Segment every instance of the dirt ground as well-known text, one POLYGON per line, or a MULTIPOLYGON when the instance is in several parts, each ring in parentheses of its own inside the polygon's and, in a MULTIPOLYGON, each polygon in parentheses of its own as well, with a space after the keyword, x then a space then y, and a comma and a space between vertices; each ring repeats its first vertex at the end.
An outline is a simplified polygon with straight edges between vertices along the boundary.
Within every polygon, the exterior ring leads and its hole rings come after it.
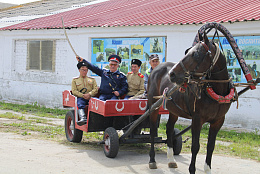
MULTIPOLYGON (((191 155, 189 154, 181 154, 175 157, 178 165, 178 169, 169 169, 167 165, 166 153, 156 154, 156 158, 158 169, 154 170, 150 170, 148 166, 149 155, 130 151, 120 150, 116 158, 112 159, 108 158, 104 155, 102 147, 96 150, 92 150, 85 148, 80 148, 72 144, 64 144, 57 142, 47 140, 37 139, 27 136, 10 133, 0 132, 1 143, 0 144, 0 174, 12 174, 16 173, 23 174, 45 174, 49 173, 53 174, 70 173, 82 173, 101 174, 99 173, 118 174, 138 173, 147 174, 166 174, 170 173, 179 174, 187 174, 191 155)), ((243 174, 247 173, 254 174, 260 174, 260 163, 252 160, 247 160, 231 157, 217 155, 213 155, 212 164, 212 174, 243 174)), ((205 155, 198 154, 196 166, 198 174, 203 173, 205 155)), ((0 119, 1 122, 6 122, 6 119, 0 119)), ((0 110, 0 113, 5 112, 0 110)), ((63 125, 63 122, 58 123, 63 125)))

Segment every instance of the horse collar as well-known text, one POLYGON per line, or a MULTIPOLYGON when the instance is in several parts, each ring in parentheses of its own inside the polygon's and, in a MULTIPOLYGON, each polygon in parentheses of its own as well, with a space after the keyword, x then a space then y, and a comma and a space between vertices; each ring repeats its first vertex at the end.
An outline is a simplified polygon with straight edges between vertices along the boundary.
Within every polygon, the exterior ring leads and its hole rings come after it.
POLYGON ((234 100, 235 93, 235 89, 233 88, 230 89, 230 93, 228 95, 224 96, 219 95, 215 93, 212 87, 207 87, 206 90, 206 94, 207 92, 208 96, 214 100, 218 101, 219 104, 227 103, 231 103, 232 101, 233 98, 234 100))

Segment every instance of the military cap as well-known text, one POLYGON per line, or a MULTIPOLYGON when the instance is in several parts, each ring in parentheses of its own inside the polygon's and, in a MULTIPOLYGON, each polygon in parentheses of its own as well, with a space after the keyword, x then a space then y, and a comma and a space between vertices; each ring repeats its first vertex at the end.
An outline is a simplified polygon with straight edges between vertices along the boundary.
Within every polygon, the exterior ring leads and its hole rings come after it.
POLYGON ((121 59, 120 56, 116 55, 111 55, 108 57, 108 61, 114 61, 120 63, 121 63, 121 59))
POLYGON ((131 65, 134 64, 138 65, 138 67, 140 67, 142 63, 139 59, 132 59, 131 61, 131 65))
POLYGON ((87 62, 83 61, 81 63, 80 61, 77 65, 77 66, 79 70, 82 66, 86 66, 87 68, 87 62))
POLYGON ((149 56, 149 60, 159 59, 159 56, 157 54, 153 54, 149 56))

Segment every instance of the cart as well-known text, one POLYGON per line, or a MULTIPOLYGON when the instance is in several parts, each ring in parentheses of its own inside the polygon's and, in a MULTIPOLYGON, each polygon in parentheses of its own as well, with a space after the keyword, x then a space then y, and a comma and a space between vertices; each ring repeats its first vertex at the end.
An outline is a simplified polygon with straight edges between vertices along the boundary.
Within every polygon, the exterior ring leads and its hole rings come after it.
MULTIPOLYGON (((93 97, 90 99, 89 104, 85 107, 85 111, 87 118, 87 124, 80 126, 77 124, 78 118, 79 120, 77 109, 77 98, 68 89, 63 92, 63 108, 75 108, 67 112, 65 119, 65 129, 66 137, 68 141, 77 143, 81 142, 82 138, 83 132, 95 132, 104 131, 103 140, 98 144, 102 144, 104 152, 107 157, 112 158, 116 157, 118 153, 120 144, 143 143, 151 143, 150 134, 142 132, 141 131, 142 128, 149 128, 149 120, 148 115, 150 115, 146 111, 147 103, 147 99, 125 100, 112 100, 102 101, 97 98, 93 97), (123 130, 124 134, 119 138, 117 130, 123 130)), ((181 132, 175 127, 175 141, 174 154, 176 155, 180 154, 182 147, 182 137, 183 131, 181 132)), ((155 140, 156 143, 166 143, 166 140, 161 137, 156 137, 155 140)), ((169 114, 168 110, 163 109, 163 107, 159 106, 159 114, 169 114)), ((190 129, 190 126, 184 130, 185 132, 190 129)), ((159 116, 158 123, 159 127, 160 118, 159 116)))

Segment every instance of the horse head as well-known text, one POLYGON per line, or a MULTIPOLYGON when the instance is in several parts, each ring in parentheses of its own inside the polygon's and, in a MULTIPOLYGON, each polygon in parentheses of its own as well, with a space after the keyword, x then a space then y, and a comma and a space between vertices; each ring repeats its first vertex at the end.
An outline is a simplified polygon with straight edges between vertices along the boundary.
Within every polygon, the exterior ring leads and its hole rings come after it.
POLYGON ((187 50, 186 50, 184 58, 177 63, 169 72, 168 74, 170 78, 171 82, 178 84, 176 85, 181 85, 191 80, 189 79, 202 77, 207 75, 213 67, 217 60, 219 56, 219 48, 212 42, 210 42, 205 32, 202 37, 199 33, 200 42, 199 42, 195 45, 187 50))

